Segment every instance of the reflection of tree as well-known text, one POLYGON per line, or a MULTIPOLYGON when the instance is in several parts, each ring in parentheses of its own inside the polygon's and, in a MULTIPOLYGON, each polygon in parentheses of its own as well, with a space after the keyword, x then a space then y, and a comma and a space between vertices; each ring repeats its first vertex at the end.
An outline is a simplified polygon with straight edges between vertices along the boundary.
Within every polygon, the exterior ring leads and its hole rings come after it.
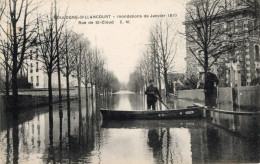
POLYGON ((143 95, 137 94, 129 94, 128 96, 130 104, 131 104, 131 109, 136 110, 141 109, 145 109, 145 102, 143 98, 143 95))
POLYGON ((148 134, 148 145, 152 148, 153 154, 154 157, 157 163, 162 163, 163 161, 163 154, 162 150, 163 146, 161 145, 163 145, 163 141, 164 133, 163 131, 159 131, 159 129, 149 129, 148 134))
MULTIPOLYGON (((11 149, 10 140, 10 122, 9 121, 5 122, 7 123, 7 128, 6 143, 7 143, 6 146, 7 144, 6 151, 6 163, 11 163, 10 158, 11 149)), ((7 116, 7 120, 11 120, 9 113, 7 116)))
POLYGON ((120 95, 116 94, 113 94, 110 98, 110 100, 108 101, 112 102, 108 104, 108 108, 111 109, 115 109, 116 106, 118 106, 120 99, 120 95))
POLYGON ((207 137, 207 139, 208 157, 210 161, 216 161, 221 158, 220 141, 221 143, 220 138, 220 137, 218 133, 218 130, 213 128, 207 127, 207 133, 206 131, 207 137))
POLYGON ((18 121, 18 114, 15 112, 13 112, 13 134, 12 132, 13 138, 13 162, 14 164, 18 163, 19 151, 19 136, 18 121))
MULTIPOLYGON (((88 159, 91 155, 91 153, 100 142, 95 141, 98 139, 96 135, 98 130, 100 130, 96 128, 99 127, 98 122, 95 110, 95 102, 89 102, 89 106, 88 109, 91 109, 92 112, 88 112, 87 108, 85 108, 77 101, 72 101, 70 105, 66 107, 68 112, 64 117, 63 120, 66 121, 68 128, 66 132, 66 128, 61 131, 62 135, 62 140, 59 140, 63 143, 56 142, 55 140, 60 138, 53 138, 52 130, 50 129, 50 140, 50 144, 47 148, 44 153, 44 163, 53 163, 57 162, 61 163, 65 161, 71 163, 76 163, 82 160, 88 159), (75 113, 74 116, 70 115, 70 111, 75 113), (83 114, 84 112, 88 113, 87 115, 83 114), (75 117, 75 119, 71 119, 71 117, 75 117), (63 132, 65 129, 65 133, 63 132)), ((55 123, 59 123, 54 121, 53 127, 59 126, 55 124, 55 123)))
MULTIPOLYGON (((53 113, 50 114, 49 112, 49 143, 48 152, 47 156, 48 155, 46 160, 48 160, 44 162, 48 163, 55 163, 54 160, 55 160, 54 155, 53 139, 53 113)), ((52 108, 50 109, 49 110, 53 111, 52 107, 53 109, 53 106, 51 105, 49 105, 49 108, 52 108)))

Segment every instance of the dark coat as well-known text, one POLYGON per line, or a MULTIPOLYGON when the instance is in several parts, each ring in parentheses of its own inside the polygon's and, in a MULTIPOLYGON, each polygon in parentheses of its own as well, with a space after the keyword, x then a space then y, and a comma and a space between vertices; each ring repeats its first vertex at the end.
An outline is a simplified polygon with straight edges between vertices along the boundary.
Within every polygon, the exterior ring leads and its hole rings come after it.
POLYGON ((159 92, 158 88, 152 85, 149 86, 149 88, 148 86, 145 92, 145 93, 147 96, 147 101, 152 102, 156 102, 157 100, 156 95, 160 100, 161 98, 161 96, 159 92))
POLYGON ((215 92, 216 88, 214 85, 215 82, 217 86, 219 82, 219 81, 216 75, 212 73, 208 72, 207 78, 204 88, 207 93, 211 93, 211 94, 215 92))

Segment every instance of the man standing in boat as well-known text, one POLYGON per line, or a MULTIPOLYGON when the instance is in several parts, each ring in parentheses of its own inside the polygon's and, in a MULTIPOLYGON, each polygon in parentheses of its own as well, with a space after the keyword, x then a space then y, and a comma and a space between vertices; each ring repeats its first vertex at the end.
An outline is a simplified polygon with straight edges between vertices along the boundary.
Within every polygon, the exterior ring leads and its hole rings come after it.
POLYGON ((149 80, 149 85, 146 90, 145 93, 147 96, 147 105, 148 109, 151 109, 152 106, 152 110, 155 110, 155 105, 157 101, 157 99, 161 100, 162 99, 160 94, 158 88, 154 86, 154 82, 153 80, 149 80))

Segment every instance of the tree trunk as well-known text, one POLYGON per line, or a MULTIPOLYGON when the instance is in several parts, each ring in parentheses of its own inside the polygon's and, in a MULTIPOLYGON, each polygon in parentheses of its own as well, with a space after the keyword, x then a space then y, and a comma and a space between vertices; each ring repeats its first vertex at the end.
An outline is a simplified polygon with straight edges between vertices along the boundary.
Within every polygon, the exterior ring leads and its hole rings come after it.
MULTIPOLYGON (((17 78, 17 73, 15 68, 12 72, 12 94, 14 102, 17 103, 18 101, 18 93, 17 78)), ((16 67, 16 64, 13 64, 14 67, 16 67)))
POLYGON ((11 16, 12 31, 13 37, 13 47, 12 60, 13 64, 12 71, 12 94, 14 102, 15 103, 19 102, 18 101, 18 90, 17 81, 17 77, 18 69, 17 71, 18 59, 18 51, 17 34, 16 29, 17 25, 16 12, 16 1, 13 1, 13 16, 11 16))
POLYGON ((159 57, 157 55, 157 61, 158 69, 157 67, 158 71, 157 69, 158 73, 158 80, 159 88, 159 92, 161 92, 161 80, 160 67, 159 57))
POLYGON ((169 94, 169 90, 168 81, 168 74, 167 76, 168 72, 167 74, 167 68, 164 68, 164 76, 165 86, 166 96, 170 95, 169 94))
POLYGON ((84 69, 85 73, 85 90, 86 100, 86 104, 88 104, 88 82, 87 77, 88 79, 87 72, 87 66, 86 59, 87 61, 86 56, 85 54, 84 63, 84 67, 85 71, 84 69))
POLYGON ((66 87, 67 91, 67 101, 70 101, 70 93, 69 80, 68 69, 67 72, 66 79, 66 83, 67 89, 66 87))
POLYGON ((91 81, 91 96, 92 100, 93 98, 94 92, 93 94, 94 90, 93 83, 91 81))
POLYGON ((5 91, 6 90, 5 94, 8 99, 9 95, 9 77, 8 64, 6 64, 6 70, 5 68, 6 73, 5 82, 5 89, 6 87, 5 91))
POLYGON ((78 88, 78 94, 79 102, 81 102, 81 43, 80 45, 79 60, 77 67, 77 74, 78 88))
MULTIPOLYGON (((48 90, 49 94, 48 92, 49 96, 49 107, 51 105, 52 107, 53 102, 52 87, 52 73, 49 72, 48 75, 48 90)), ((53 112, 51 111, 50 111, 48 112, 53 112)))
POLYGON ((85 92, 86 100, 86 104, 88 101, 88 83, 86 83, 85 86, 85 92))
POLYGON ((60 58, 59 47, 58 32, 57 17, 57 4, 56 0, 55 1, 55 25, 56 39, 56 43, 57 59, 57 64, 58 80, 58 88, 59 92, 58 90, 59 96, 59 102, 60 104, 62 100, 61 89, 61 83, 60 68, 60 58))
POLYGON ((78 86, 78 98, 80 103, 81 99, 81 85, 79 84, 81 84, 80 80, 81 82, 81 78, 78 74, 77 76, 78 86))
POLYGON ((70 76, 69 69, 69 64, 68 49, 68 45, 67 41, 68 37, 67 34, 67 30, 66 32, 66 48, 65 46, 66 50, 66 83, 67 89, 66 87, 67 91, 67 106, 70 106, 70 93, 69 78, 69 74, 70 76))

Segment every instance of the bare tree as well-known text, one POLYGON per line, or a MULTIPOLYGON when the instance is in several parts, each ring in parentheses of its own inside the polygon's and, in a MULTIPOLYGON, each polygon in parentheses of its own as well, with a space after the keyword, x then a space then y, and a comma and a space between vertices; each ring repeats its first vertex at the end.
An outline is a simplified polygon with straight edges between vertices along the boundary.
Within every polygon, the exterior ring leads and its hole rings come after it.
POLYGON ((77 34, 76 35, 78 39, 77 40, 73 42, 73 50, 72 54, 76 56, 76 61, 75 59, 76 65, 76 70, 75 72, 77 77, 78 87, 78 94, 79 102, 81 102, 81 90, 82 76, 83 70, 82 72, 83 63, 83 61, 82 63, 84 53, 87 51, 87 46, 89 45, 89 41, 81 35, 77 34))
POLYGON ((90 45, 90 41, 86 42, 86 48, 84 53, 83 60, 84 60, 82 64, 83 64, 83 68, 82 68, 84 71, 82 73, 84 80, 82 80, 82 82, 85 86, 85 91, 86 101, 88 101, 89 90, 88 89, 88 84, 90 83, 92 87, 91 88, 91 95, 93 95, 93 84, 92 86, 94 79, 94 62, 93 51, 90 45))
POLYGON ((2 19, 2 15, 3 15, 6 8, 7 2, 7 0, 2 0, 0 3, 0 22, 2 19))
POLYGON ((94 50, 92 47, 87 54, 86 65, 88 65, 88 78, 87 78, 89 83, 91 84, 91 98, 93 98, 94 88, 95 75, 94 68, 94 50))
POLYGON ((12 90, 13 98, 15 102, 18 102, 18 95, 17 76, 19 71, 24 63, 28 49, 33 48, 31 47, 35 46, 37 34, 37 29, 36 31, 37 26, 36 19, 30 19, 30 17, 35 10, 37 9, 37 5, 33 3, 33 0, 27 0, 13 1, 9 0, 6 4, 8 7, 8 14, 6 15, 7 23, 11 23, 10 33, 8 29, 5 29, 5 26, 1 24, 0 25, 2 31, 7 37, 11 45, 10 48, 10 53, 12 57, 12 64, 11 68, 12 78, 12 90))
POLYGON ((159 60, 157 61, 159 62, 162 69, 162 73, 164 78, 166 92, 166 96, 168 96, 169 90, 168 77, 168 73, 173 67, 173 61, 175 57, 177 50, 177 31, 174 31, 173 24, 174 23, 170 23, 166 20, 164 21, 159 21, 151 31, 150 36, 151 34, 151 42, 154 43, 157 48, 158 52, 156 55, 159 60))
POLYGON ((40 44, 38 45, 39 49, 39 56, 37 60, 38 60, 43 63, 43 70, 47 73, 48 79, 48 83, 49 101, 49 105, 52 105, 53 101, 52 88, 52 75, 56 68, 57 64, 57 53, 55 47, 55 38, 58 37, 58 33, 55 33, 55 27, 53 17, 53 7, 51 7, 51 11, 50 15, 45 18, 41 17, 41 18, 38 30, 39 35, 38 36, 38 41, 40 44))
MULTIPOLYGON (((212 67, 212 65, 216 63, 221 56, 225 56, 228 52, 232 51, 237 47, 233 44, 230 44, 230 39, 223 39, 231 37, 234 32, 234 24, 228 23, 226 28, 224 27, 225 17, 223 22, 223 15, 226 11, 225 5, 225 1, 221 0, 193 0, 189 5, 186 10, 186 21, 185 23, 186 27, 186 31, 185 35, 187 39, 188 44, 193 46, 188 47, 191 54, 193 55, 204 70, 205 74, 204 83, 204 90, 208 85, 209 79, 207 78, 208 74, 208 69, 212 67)), ((205 91, 205 101, 209 96, 205 91)))
MULTIPOLYGON (((61 71, 60 60, 61 56, 60 58, 61 52, 59 52, 63 50, 60 50, 60 45, 62 44, 60 40, 61 36, 62 35, 58 35, 55 40, 57 56, 57 66, 58 80, 58 84, 59 100, 60 104, 62 100, 61 87, 61 77, 60 75, 61 71)), ((54 5, 55 15, 54 13, 55 21, 55 31, 57 34, 60 33, 60 34, 62 33, 58 31, 62 31, 58 28, 63 27, 64 27, 63 25, 65 22, 65 20, 62 20, 61 25, 58 25, 58 19, 57 15, 58 17, 57 6, 57 1, 55 0, 54 3, 55 7, 54 5)))
MULTIPOLYGON (((0 61, 0 65, 3 70, 5 70, 4 75, 5 76, 1 75, 0 78, 0 91, 4 93, 5 93, 6 97, 10 96, 9 95, 9 90, 11 82, 10 80, 11 71, 11 67, 12 57, 9 50, 10 50, 10 43, 6 42, 8 41, 1 38, 0 43, 0 54, 1 52, 0 61)), ((0 71, 1 74, 3 72, 1 71, 0 71)))
POLYGON ((63 69, 61 69, 62 74, 66 77, 67 98, 67 102, 71 101, 70 100, 70 76, 72 73, 72 72, 76 70, 76 60, 77 56, 73 53, 74 50, 73 43, 78 39, 76 34, 72 31, 68 32, 66 29, 65 35, 63 37, 64 41, 65 39, 64 48, 63 47, 64 51, 60 53, 63 54, 60 59, 61 59, 61 65, 63 69))

